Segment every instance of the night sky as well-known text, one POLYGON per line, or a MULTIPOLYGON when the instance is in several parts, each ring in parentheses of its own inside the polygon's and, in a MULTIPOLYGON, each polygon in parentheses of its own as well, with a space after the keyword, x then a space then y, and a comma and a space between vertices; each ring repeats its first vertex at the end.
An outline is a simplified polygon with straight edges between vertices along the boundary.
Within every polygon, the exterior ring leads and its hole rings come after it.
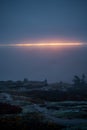
MULTIPOLYGON (((71 41, 79 41, 85 44, 86 46, 87 42, 87 0, 0 0, 0 43, 1 45, 8 44, 15 44, 19 43, 37 41, 42 40, 42 41, 46 40, 50 40, 63 39, 71 41)), ((59 49, 41 48, 26 48, 4 47, 0 47, 0 80, 10 80, 8 79, 16 80, 25 78, 25 77, 30 79, 31 80, 43 80, 47 78, 49 82, 56 82, 62 80, 67 81, 71 81, 74 74, 78 74, 79 75, 83 73, 87 74, 87 57, 86 59, 87 51, 87 47, 85 46, 86 47, 63 48, 59 49)))

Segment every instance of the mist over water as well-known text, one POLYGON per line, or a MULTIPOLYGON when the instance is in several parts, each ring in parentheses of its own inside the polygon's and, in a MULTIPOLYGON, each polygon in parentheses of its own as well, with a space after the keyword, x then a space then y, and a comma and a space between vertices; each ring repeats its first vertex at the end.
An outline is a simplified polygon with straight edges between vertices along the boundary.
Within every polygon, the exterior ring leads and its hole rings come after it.
POLYGON ((87 48, 86 46, 74 47, 70 46, 72 47, 29 47, 1 47, 0 50, 0 80, 24 80, 22 79, 27 78, 30 80, 45 80, 43 79, 47 78, 48 82, 57 82, 61 81, 68 82, 72 82, 72 79, 74 75, 78 75, 81 76, 83 72, 84 73, 87 75, 87 48))

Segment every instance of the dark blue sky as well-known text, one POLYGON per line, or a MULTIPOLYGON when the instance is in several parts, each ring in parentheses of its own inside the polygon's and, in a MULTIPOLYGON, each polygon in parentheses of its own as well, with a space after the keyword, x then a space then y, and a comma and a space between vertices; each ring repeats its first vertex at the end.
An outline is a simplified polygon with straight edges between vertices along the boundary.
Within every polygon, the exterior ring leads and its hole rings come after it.
POLYGON ((0 44, 9 43, 15 43, 22 42, 26 40, 30 40, 43 39, 48 38, 48 39, 52 38, 54 39, 59 38, 63 39, 62 38, 80 41, 87 42, 87 0, 0 0, 0 44))

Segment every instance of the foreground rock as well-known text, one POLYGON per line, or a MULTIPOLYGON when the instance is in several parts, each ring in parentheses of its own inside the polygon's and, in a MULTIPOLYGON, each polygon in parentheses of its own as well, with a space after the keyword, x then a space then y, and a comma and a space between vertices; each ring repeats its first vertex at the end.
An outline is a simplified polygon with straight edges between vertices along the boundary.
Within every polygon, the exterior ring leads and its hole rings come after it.
POLYGON ((0 114, 17 114, 22 112, 22 108, 18 106, 13 105, 6 103, 0 103, 0 114))

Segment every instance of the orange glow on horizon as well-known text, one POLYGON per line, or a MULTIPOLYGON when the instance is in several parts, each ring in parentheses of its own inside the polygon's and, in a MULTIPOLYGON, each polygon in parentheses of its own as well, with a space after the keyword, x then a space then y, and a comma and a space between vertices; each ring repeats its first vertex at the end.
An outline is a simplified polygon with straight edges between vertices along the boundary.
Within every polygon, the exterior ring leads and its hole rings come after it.
POLYGON ((39 47, 52 46, 80 46, 84 44, 77 42, 76 43, 74 42, 70 43, 72 42, 62 42, 64 43, 60 42, 52 43, 46 42, 48 43, 28 43, 14 44, 1 44, 0 46, 7 46, 11 47, 9 46, 16 47, 39 47))

